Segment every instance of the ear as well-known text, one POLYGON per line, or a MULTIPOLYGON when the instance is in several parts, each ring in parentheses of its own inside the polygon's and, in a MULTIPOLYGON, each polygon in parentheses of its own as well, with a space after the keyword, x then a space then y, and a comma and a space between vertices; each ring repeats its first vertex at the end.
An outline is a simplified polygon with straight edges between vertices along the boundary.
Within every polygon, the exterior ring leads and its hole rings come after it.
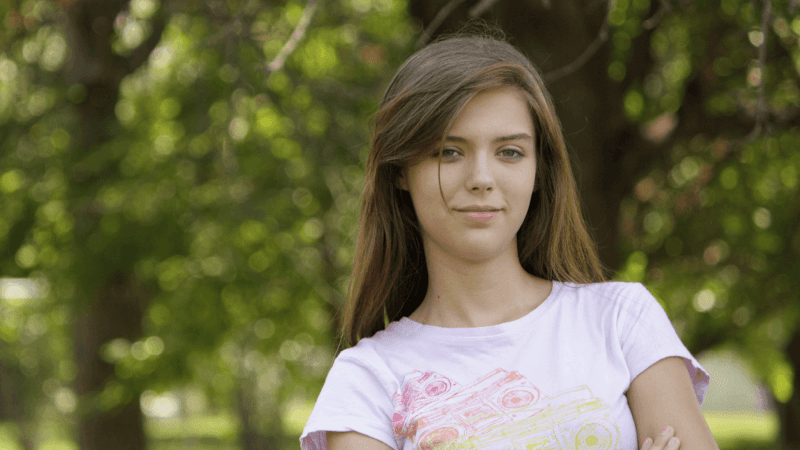
POLYGON ((400 174, 395 181, 395 185, 399 188, 406 191, 409 191, 407 178, 406 169, 403 169, 400 174))

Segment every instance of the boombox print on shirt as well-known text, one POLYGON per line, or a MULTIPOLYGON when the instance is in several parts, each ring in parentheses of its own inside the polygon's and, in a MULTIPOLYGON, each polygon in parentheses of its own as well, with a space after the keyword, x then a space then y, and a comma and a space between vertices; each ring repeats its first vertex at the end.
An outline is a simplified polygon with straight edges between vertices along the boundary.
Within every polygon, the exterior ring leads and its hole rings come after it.
POLYGON ((438 373, 415 371, 406 376, 403 383, 394 395, 395 411, 392 422, 395 434, 409 440, 415 448, 422 450, 507 448, 512 449, 557 449, 614 450, 619 448, 619 430, 614 420, 611 409, 599 399, 593 397, 589 388, 582 386, 549 396, 542 393, 518 372, 497 369, 463 387, 438 373))

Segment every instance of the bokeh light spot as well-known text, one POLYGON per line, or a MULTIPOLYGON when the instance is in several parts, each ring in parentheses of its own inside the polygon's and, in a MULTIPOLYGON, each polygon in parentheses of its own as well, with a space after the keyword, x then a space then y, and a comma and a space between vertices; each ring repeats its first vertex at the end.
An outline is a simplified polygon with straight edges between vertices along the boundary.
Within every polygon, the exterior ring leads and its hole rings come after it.
POLYGON ((694 308, 699 312, 706 312, 713 308, 716 302, 716 295, 710 289, 704 289, 695 294, 693 301, 694 308))
POLYGON ((762 229, 766 229, 769 228, 772 222, 772 216, 770 211, 766 208, 760 207, 755 210, 753 214, 753 221, 756 226, 762 229))

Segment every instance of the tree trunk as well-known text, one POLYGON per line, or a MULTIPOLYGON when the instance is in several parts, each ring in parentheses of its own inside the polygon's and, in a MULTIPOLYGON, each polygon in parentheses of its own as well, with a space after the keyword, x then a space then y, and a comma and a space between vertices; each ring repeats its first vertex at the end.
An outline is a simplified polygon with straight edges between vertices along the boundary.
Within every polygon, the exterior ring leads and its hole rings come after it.
POLYGON ((141 323, 144 307, 141 301, 141 291, 138 287, 135 278, 118 272, 112 277, 107 286, 95 300, 86 303, 75 319, 74 328, 74 349, 78 371, 75 383, 76 394, 82 401, 79 410, 78 443, 81 450, 143 450, 146 446, 142 417, 139 406, 140 392, 125 387, 119 403, 108 408, 96 400, 97 396, 115 378, 114 365, 102 360, 100 351, 103 345, 114 339, 120 338, 132 341, 141 336, 141 323))
POLYGON ((795 450, 800 449, 800 328, 793 335, 786 349, 786 353, 789 360, 793 367, 794 375, 792 382, 794 388, 792 395, 787 403, 778 403, 778 412, 780 420, 781 430, 780 440, 783 448, 787 450, 795 450))
MULTIPOLYGON (((104 186, 118 176, 116 166, 112 160, 102 172, 89 172, 78 164, 70 168, 74 203, 69 206, 75 219, 76 264, 82 272, 81 287, 86 297, 85 302, 76 304, 74 328, 74 350, 78 371, 74 385, 80 401, 78 412, 78 442, 82 450, 143 450, 146 445, 138 393, 135 388, 125 387, 123 397, 113 406, 97 404, 97 396, 115 379, 114 366, 100 358, 102 345, 120 337, 133 342, 141 336, 141 327, 147 295, 134 275, 135 254, 119 255, 120 249, 107 247, 98 254, 87 248, 87 238, 98 230, 102 213, 95 210, 93 201, 104 186)), ((113 130, 117 124, 115 110, 121 81, 146 61, 151 51, 159 41, 164 25, 164 16, 158 13, 152 21, 152 35, 128 56, 119 56, 111 48, 114 36, 113 24, 119 14, 129 7, 129 0, 77 0, 65 3, 65 27, 70 53, 64 70, 67 83, 83 85, 87 97, 75 107, 77 123, 73 132, 80 161, 94 152, 103 152, 101 146, 113 138, 113 130)))
POLYGON ((256 414, 256 407, 252 389, 250 389, 250 382, 247 371, 244 367, 244 364, 240 364, 238 384, 238 388, 236 392, 236 403, 237 411, 241 428, 239 435, 240 446, 242 450, 257 450, 259 447, 259 434, 253 425, 256 414))
POLYGON ((30 405, 25 405, 22 400, 23 396, 21 386, 24 375, 20 373, 17 366, 9 366, 0 361, 0 422, 13 422, 17 426, 16 440, 20 448, 26 450, 33 450, 36 446, 32 436, 34 435, 31 424, 33 415, 28 413, 35 408, 30 405))
MULTIPOLYGON (((275 439, 262 433, 256 425, 256 422, 260 419, 257 402, 258 393, 256 387, 257 382, 253 373, 246 369, 243 360, 239 368, 238 381, 238 385, 236 393, 236 410, 238 415, 241 428, 239 435, 239 442, 241 450, 271 450, 276 448, 274 441, 275 439)), ((243 350, 242 361, 245 352, 243 350)))

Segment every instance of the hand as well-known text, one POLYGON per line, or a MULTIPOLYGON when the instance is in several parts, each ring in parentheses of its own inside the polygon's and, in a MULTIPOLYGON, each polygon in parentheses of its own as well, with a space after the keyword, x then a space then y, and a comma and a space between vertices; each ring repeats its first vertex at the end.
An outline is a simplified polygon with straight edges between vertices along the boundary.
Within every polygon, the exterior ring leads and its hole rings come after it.
POLYGON ((655 441, 648 437, 642 444, 640 450, 677 450, 680 445, 680 439, 674 436, 674 429, 668 425, 660 434, 655 441))

